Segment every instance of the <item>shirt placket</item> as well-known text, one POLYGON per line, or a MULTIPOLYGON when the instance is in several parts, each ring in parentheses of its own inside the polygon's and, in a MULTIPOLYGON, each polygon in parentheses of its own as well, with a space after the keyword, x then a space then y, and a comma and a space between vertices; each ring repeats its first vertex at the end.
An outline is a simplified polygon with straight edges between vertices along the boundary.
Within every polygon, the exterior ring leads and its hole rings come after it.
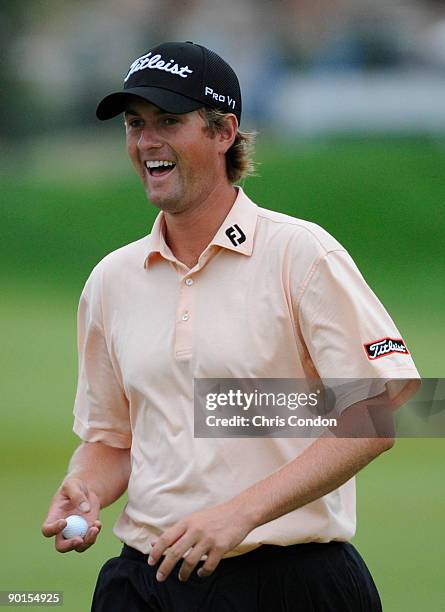
POLYGON ((196 279, 196 275, 189 273, 181 278, 179 296, 176 313, 175 346, 175 357, 180 360, 189 358, 192 353, 192 342, 193 320, 195 314, 194 309, 194 303, 196 279))

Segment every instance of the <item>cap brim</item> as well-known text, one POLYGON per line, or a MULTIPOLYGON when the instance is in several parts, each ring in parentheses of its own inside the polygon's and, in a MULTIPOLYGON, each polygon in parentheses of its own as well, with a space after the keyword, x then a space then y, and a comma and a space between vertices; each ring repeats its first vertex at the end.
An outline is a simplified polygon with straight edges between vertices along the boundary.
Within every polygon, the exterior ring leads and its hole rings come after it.
POLYGON ((122 113, 126 110, 129 99, 135 96, 151 103, 168 112, 179 114, 187 113, 202 107, 203 103, 186 97, 171 91, 154 87, 144 87, 140 86, 112 93, 103 98, 97 107, 96 112, 97 119, 104 120, 110 119, 122 113))

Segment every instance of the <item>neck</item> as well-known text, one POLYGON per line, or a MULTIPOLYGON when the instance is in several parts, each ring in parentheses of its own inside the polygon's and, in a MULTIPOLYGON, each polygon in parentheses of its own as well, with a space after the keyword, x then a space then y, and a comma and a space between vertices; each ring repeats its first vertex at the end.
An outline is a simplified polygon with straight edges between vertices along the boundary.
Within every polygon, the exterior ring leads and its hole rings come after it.
POLYGON ((165 239, 175 257, 190 269, 196 265, 199 257, 214 237, 233 205, 237 196, 237 192, 233 185, 228 184, 216 186, 206 198, 195 206, 180 213, 173 214, 166 212, 164 217, 166 226, 165 239))

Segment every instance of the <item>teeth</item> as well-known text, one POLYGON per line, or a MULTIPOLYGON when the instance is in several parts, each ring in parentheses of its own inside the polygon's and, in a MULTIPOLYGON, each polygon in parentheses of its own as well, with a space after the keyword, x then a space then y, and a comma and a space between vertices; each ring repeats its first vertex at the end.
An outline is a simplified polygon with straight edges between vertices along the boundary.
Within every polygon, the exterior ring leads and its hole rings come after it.
POLYGON ((151 161, 146 161, 145 164, 148 169, 160 167, 162 166, 167 167, 171 167, 175 166, 175 163, 171 161, 161 160, 155 160, 151 161))

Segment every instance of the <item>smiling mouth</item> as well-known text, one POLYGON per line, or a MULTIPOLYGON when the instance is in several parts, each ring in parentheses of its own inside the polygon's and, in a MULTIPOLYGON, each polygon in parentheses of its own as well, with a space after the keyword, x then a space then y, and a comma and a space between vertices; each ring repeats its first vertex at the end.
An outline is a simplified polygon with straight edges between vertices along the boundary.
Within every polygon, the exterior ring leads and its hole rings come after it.
POLYGON ((149 174, 153 177, 163 177, 172 172, 176 166, 174 162, 166 160, 157 160, 153 161, 146 161, 145 166, 149 174))

